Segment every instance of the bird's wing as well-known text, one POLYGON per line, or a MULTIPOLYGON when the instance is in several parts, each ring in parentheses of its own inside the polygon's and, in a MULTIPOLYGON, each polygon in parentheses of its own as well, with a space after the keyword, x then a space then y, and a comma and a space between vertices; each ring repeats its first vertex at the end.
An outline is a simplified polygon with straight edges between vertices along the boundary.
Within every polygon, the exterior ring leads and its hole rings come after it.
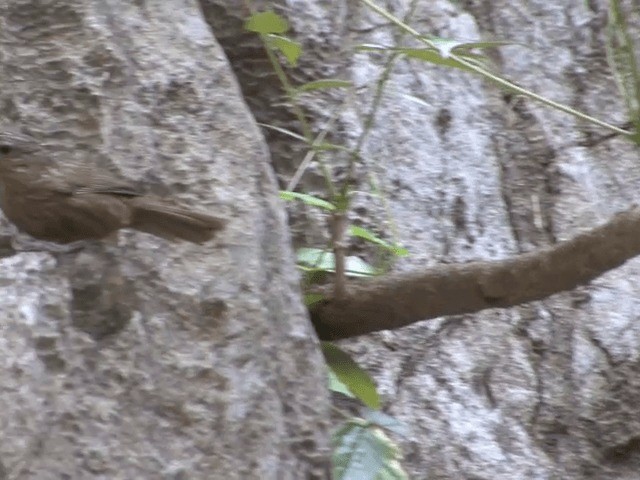
POLYGON ((76 186, 72 192, 74 195, 93 194, 104 194, 131 197, 143 195, 141 191, 133 185, 115 177, 102 174, 91 174, 89 178, 85 178, 83 184, 76 186))
POLYGON ((125 185, 114 185, 96 186, 93 185, 89 186, 82 186, 73 190, 73 195, 94 194, 104 194, 120 196, 133 197, 141 196, 143 194, 132 187, 125 185))

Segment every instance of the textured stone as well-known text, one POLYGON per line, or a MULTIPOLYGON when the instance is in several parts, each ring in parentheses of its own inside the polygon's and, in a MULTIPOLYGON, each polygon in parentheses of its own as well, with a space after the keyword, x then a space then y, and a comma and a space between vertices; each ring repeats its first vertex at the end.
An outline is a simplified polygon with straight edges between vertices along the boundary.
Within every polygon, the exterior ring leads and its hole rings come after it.
POLYGON ((21 253, 0 260, 0 363, 0 464, 5 478, 95 478, 284 479, 321 477, 326 472, 328 400, 322 358, 303 307, 288 234, 266 149, 223 54, 195 2, 171 1, 154 2, 82 1, 37 2, 13 0, 0 5, 0 36, 2 124, 15 124, 45 138, 53 161, 95 162, 160 194, 171 194, 184 203, 224 216, 230 223, 218 237, 204 246, 169 242, 144 234, 126 231, 113 240, 70 253, 21 253))
MULTIPOLYGON (((447 318, 348 342, 353 355, 375 373, 389 412, 407 423, 412 433, 402 442, 411 478, 636 479, 640 466, 637 371, 640 348, 637 284, 640 273, 637 259, 595 281, 591 286, 507 311, 447 318)), ((392 66, 372 128, 362 146, 352 221, 379 230, 407 245, 412 255, 394 265, 397 270, 423 269, 438 263, 501 258, 570 238, 638 202, 640 171, 636 147, 620 139, 597 141, 606 131, 507 92, 468 73, 398 59, 392 66), (386 203, 367 187, 374 180, 386 203)), ((518 84, 616 125, 627 119, 606 62, 605 37, 608 2, 493 1, 399 1, 378 2, 421 33, 462 40, 493 39, 519 42, 490 54, 498 71, 518 84)), ((359 88, 351 103, 342 106, 341 91, 302 97, 317 134, 334 112, 339 112, 332 141, 354 146, 389 60, 382 54, 352 54, 350 48, 358 44, 415 45, 408 36, 360 2, 300 2, 283 0, 275 2, 304 48, 302 68, 291 73, 296 82, 333 76, 352 81, 359 88)), ((299 131, 293 112, 270 104, 278 87, 257 47, 248 36, 234 37, 232 26, 241 2, 204 1, 205 12, 232 63, 257 118, 266 123, 299 131)), ((268 131, 266 136, 283 186, 304 158, 305 147, 280 134, 268 131)), ((293 232, 299 244, 323 245, 324 219, 313 210, 292 206, 293 232)), ((322 170, 313 163, 302 178, 302 190, 322 192, 322 170)), ((348 159, 334 151, 324 159, 339 179, 348 159)), ((370 249, 354 241, 350 250, 375 261, 370 249)))

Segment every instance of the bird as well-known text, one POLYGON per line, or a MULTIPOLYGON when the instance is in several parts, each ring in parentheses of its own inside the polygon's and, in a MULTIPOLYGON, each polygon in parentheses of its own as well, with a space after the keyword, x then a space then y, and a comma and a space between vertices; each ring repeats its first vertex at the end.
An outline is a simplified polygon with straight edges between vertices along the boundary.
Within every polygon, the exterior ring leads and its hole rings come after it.
POLYGON ((61 244, 68 244, 80 241, 104 239, 120 229, 132 229, 144 232, 172 241, 181 240, 201 244, 213 238, 215 234, 224 228, 226 222, 220 217, 196 211, 177 205, 170 199, 144 193, 129 183, 117 178, 109 172, 93 166, 71 164, 72 168, 62 168, 49 153, 47 148, 30 135, 2 128, 0 132, 0 207, 7 218, 20 230, 39 240, 61 244))

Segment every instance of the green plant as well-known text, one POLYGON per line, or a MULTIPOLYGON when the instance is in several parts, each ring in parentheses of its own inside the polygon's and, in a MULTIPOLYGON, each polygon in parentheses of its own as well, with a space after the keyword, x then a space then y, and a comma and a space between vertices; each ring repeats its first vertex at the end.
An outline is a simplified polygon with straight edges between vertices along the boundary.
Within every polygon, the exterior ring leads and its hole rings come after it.
MULTIPOLYGON (((362 161, 361 148, 374 122, 390 72, 397 61, 403 58, 456 69, 479 75, 503 88, 611 131, 613 135, 621 135, 640 144, 640 74, 635 60, 634 45, 618 0, 611 0, 608 44, 609 60, 620 90, 627 104, 627 110, 635 131, 628 131, 583 113, 519 86, 492 72, 488 58, 483 52, 512 42, 497 41, 465 42, 421 34, 371 0, 359 0, 364 4, 397 27, 401 33, 397 41, 408 35, 424 46, 418 48, 395 45, 368 44, 356 46, 356 51, 388 54, 385 68, 376 83, 370 107, 364 119, 362 132, 351 149, 325 140, 340 111, 335 111, 321 132, 314 136, 299 101, 301 95, 334 88, 347 89, 353 88, 350 82, 340 79, 318 79, 296 87, 292 84, 279 60, 279 56, 291 66, 295 66, 303 52, 299 44, 286 36, 289 27, 286 19, 273 12, 256 13, 247 21, 246 28, 260 35, 264 42, 267 54, 301 128, 296 132, 269 125, 262 126, 274 129, 306 144, 309 150, 280 197, 287 201, 300 201, 311 207, 323 210, 330 217, 331 243, 324 248, 306 247, 297 251, 297 263, 305 275, 307 287, 330 273, 334 279, 333 298, 340 298, 346 290, 346 277, 372 276, 384 273, 383 269, 346 254, 345 236, 357 237, 396 256, 407 256, 407 251, 395 242, 387 242, 368 229, 348 225, 347 220, 351 202, 355 166, 362 161), (325 177, 326 199, 295 191, 305 171, 313 161, 317 161, 325 177), (349 160, 346 178, 339 185, 333 178, 325 154, 336 151, 347 153, 349 160)), ((399 451, 382 429, 394 430, 395 420, 379 412, 380 402, 373 380, 343 351, 333 344, 323 343, 322 348, 329 371, 329 389, 358 399, 368 407, 368 418, 348 416, 334 437, 334 474, 339 479, 368 478, 407 478, 399 464, 399 451)), ((306 295, 307 306, 323 300, 322 295, 311 292, 306 295)), ((372 176, 371 183, 376 192, 376 182, 372 176)))

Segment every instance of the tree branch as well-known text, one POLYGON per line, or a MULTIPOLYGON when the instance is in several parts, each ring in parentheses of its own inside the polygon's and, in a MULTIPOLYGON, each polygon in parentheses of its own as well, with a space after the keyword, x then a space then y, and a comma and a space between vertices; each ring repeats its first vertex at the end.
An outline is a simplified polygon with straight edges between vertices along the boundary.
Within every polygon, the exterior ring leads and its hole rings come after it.
POLYGON ((501 261, 471 263, 439 266, 422 273, 398 274, 350 285, 349 290, 343 299, 330 299, 311 307, 311 318, 320 338, 326 341, 351 337, 386 329, 395 329, 420 321, 447 315, 471 313, 491 308, 505 308, 536 300, 586 284, 606 272, 619 266, 640 253, 640 207, 635 206, 630 210, 618 214, 607 223, 554 246, 501 261))

